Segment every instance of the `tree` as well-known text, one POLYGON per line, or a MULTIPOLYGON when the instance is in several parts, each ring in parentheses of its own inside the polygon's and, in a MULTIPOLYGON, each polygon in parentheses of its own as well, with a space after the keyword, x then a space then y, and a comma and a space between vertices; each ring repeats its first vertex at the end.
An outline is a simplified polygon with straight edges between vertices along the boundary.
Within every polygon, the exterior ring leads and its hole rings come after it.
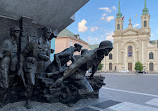
POLYGON ((103 66, 104 65, 100 63, 98 67, 98 70, 102 70, 103 66))
POLYGON ((138 61, 139 62, 136 62, 135 66, 135 70, 141 72, 143 71, 143 64, 142 63, 138 61))

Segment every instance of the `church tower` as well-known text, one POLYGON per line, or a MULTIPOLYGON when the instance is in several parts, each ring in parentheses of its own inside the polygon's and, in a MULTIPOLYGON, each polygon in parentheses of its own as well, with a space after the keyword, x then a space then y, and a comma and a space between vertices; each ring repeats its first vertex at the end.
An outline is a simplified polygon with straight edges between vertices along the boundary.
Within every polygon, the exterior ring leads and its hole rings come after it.
POLYGON ((148 8, 146 6, 146 0, 145 1, 143 12, 141 18, 141 25, 142 29, 150 29, 149 20, 150 22, 150 16, 148 12, 148 8))
POLYGON ((123 30, 123 23, 122 14, 120 10, 120 0, 119 1, 119 3, 117 16, 115 20, 115 31, 118 31, 123 30))

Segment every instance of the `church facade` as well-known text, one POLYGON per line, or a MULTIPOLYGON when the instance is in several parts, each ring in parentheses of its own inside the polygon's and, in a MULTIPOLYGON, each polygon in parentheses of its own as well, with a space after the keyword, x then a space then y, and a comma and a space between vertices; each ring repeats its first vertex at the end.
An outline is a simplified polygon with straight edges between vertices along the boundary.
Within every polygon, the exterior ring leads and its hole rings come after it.
POLYGON ((145 4, 142 15, 141 16, 141 28, 139 29, 133 27, 130 18, 128 26, 126 29, 123 29, 123 23, 124 21, 122 17, 122 13, 120 11, 120 1, 119 3, 118 12, 115 21, 115 29, 113 37, 114 38, 113 43, 114 49, 110 52, 109 56, 105 57, 103 61, 104 66, 103 69, 105 71, 122 71, 126 70, 134 72, 135 71, 134 66, 135 68, 135 63, 138 61, 142 63, 145 71, 150 72, 158 72, 158 41, 150 41, 151 32, 150 27, 150 16, 148 12, 148 10, 146 6, 146 0, 145 0, 145 4))

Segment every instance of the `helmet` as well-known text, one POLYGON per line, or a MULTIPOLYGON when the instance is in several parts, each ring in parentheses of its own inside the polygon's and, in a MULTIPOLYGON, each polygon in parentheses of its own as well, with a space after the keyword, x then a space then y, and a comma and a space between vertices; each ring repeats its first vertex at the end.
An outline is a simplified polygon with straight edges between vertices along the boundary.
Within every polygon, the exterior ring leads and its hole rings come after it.
POLYGON ((49 27, 43 27, 42 30, 44 32, 48 32, 52 33, 52 29, 49 27))
POLYGON ((82 48, 82 45, 81 45, 77 43, 74 44, 75 47, 79 47, 82 48))
POLYGON ((10 28, 10 33, 12 36, 14 32, 17 31, 21 31, 19 27, 17 26, 13 26, 15 27, 10 28))
POLYGON ((10 30, 13 31, 21 31, 19 27, 17 26, 12 27, 10 30))
POLYGON ((113 45, 111 41, 109 41, 105 40, 107 41, 102 41, 99 45, 99 49, 102 49, 109 48, 113 49, 113 45))
POLYGON ((88 49, 84 49, 81 51, 81 55, 84 55, 87 51, 88 53, 88 49))

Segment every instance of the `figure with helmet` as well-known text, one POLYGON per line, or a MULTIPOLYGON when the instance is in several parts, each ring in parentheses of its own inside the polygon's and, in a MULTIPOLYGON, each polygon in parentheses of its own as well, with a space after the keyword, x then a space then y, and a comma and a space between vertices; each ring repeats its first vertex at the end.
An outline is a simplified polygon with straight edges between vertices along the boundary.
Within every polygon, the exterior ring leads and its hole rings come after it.
POLYGON ((45 70, 48 65, 49 63, 50 65, 50 61, 48 61, 50 58, 50 54, 54 52, 54 51, 50 49, 51 44, 50 43, 51 41, 50 40, 57 37, 58 36, 56 36, 52 33, 52 29, 48 27, 43 27, 42 30, 42 36, 38 38, 38 48, 41 50, 39 56, 39 57, 42 59, 38 61, 38 63, 37 70, 38 68, 37 73, 39 73, 39 74, 45 71, 44 68, 45 70), (45 61, 41 60, 43 59, 48 59, 45 61))
POLYGON ((12 84, 14 81, 14 79, 19 69, 18 54, 18 48, 20 33, 20 28, 17 26, 10 28, 10 34, 11 38, 9 39, 4 40, 2 44, 1 43, 0 54, 0 89, 5 93, 0 96, 3 96, 3 99, 0 100, 0 107, 3 107, 5 101, 7 96, 7 93, 9 89, 12 85, 12 84))
POLYGON ((0 88, 1 86, 4 90, 5 89, 9 88, 9 77, 10 75, 8 74, 15 74, 18 70, 18 48, 19 40, 20 32, 20 28, 17 26, 10 28, 10 33, 11 39, 8 39, 4 40, 1 46, 0 51, 0 62, 1 60, 0 69, 0 88))

